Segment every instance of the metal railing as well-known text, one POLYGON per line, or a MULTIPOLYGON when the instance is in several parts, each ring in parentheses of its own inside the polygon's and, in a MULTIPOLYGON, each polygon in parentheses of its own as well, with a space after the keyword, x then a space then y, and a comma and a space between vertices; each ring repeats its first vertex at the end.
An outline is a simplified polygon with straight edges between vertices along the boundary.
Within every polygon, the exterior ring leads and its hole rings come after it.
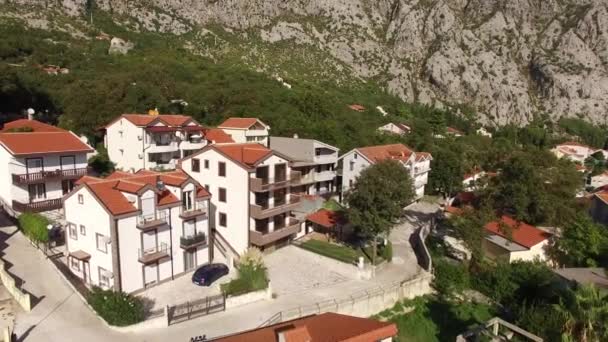
POLYGON ((257 246, 263 246, 297 233, 301 230, 301 222, 297 220, 290 218, 286 226, 280 227, 275 228, 275 230, 271 232, 261 232, 253 230, 250 230, 250 239, 251 243, 257 246))
POLYGON ((250 215, 254 218, 258 219, 262 219, 277 215, 294 209, 298 206, 301 201, 301 196, 295 195, 291 195, 290 201, 283 201, 276 203, 270 208, 269 203, 261 204, 254 204, 250 205, 250 215))
POLYGON ((181 237, 180 238, 180 246, 185 247, 192 247, 206 244, 207 242, 207 237, 205 233, 201 232, 198 233, 181 237))
POLYGON ((187 208, 183 206, 180 206, 180 217, 184 218, 188 218, 196 216, 207 215, 208 211, 208 207, 202 201, 200 202, 195 202, 193 206, 191 208, 187 208))
POLYGON ((69 169, 63 170, 59 169, 50 171, 42 171, 33 173, 19 174, 12 174, 13 183, 18 184, 27 184, 43 182, 48 180, 71 179, 75 179, 87 175, 88 171, 88 168, 76 168, 74 169, 69 169))
POLYGON ((166 210, 156 210, 154 214, 141 215, 137 216, 137 225, 140 229, 151 228, 156 227, 163 224, 169 224, 168 220, 168 216, 166 210))
POLYGON ((61 209, 63 205, 62 198, 57 198, 59 199, 54 199, 35 202, 29 203, 22 203, 15 200, 12 201, 12 209, 18 212, 30 212, 35 213, 53 210, 61 209))
POLYGON ((139 260, 143 263, 156 261, 169 255, 169 248, 167 244, 162 241, 159 245, 152 247, 144 249, 138 249, 139 260))
POLYGON ((251 191, 262 192, 287 187, 292 184, 296 184, 300 181, 301 177, 301 171, 291 171, 290 173, 280 177, 270 178, 259 178, 255 177, 249 179, 250 187, 251 191))

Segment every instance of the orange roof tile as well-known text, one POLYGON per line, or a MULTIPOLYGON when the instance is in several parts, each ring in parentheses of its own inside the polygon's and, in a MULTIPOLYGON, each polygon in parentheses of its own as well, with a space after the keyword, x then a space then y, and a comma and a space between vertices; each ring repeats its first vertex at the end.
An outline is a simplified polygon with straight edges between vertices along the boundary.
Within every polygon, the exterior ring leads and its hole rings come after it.
POLYGON ((137 126, 147 126, 153 122, 158 119, 170 126, 180 127, 184 127, 187 122, 192 119, 190 116, 182 115, 163 114, 161 115, 135 114, 123 114, 117 118, 113 120, 107 125, 106 124, 106 128, 122 117, 129 121, 137 126))
POLYGON ((235 334, 230 336, 223 337, 213 340, 217 342, 238 342, 242 341, 253 342, 277 342, 279 333, 283 333, 285 337, 291 336, 299 338, 296 341, 305 336, 304 327, 309 338, 307 342, 359 341, 362 342, 383 340, 397 335, 398 331, 395 323, 385 322, 328 312, 322 314, 305 317, 235 334))
POLYGON ((118 181, 109 181, 107 182, 100 182, 86 183, 87 185, 95 195, 113 215, 120 215, 138 211, 137 210, 120 191, 115 189, 114 186, 118 181))
POLYGON ((80 152, 85 153, 94 151, 91 147, 84 143, 76 136, 70 132, 66 131, 56 131, 50 132, 34 132, 12 133, 0 133, 0 142, 12 155, 28 155, 35 154, 58 153, 80 152))
POLYGON ((593 148, 587 145, 583 144, 579 142, 573 141, 569 141, 556 145, 559 146, 573 146, 582 147, 590 149, 594 149, 593 148))
POLYGON ((234 161, 245 165, 250 167, 256 165, 257 163, 273 153, 272 150, 269 149, 260 144, 254 143, 242 143, 244 144, 215 145, 215 148, 228 157, 234 161))
POLYGON ((234 141, 230 135, 226 133, 221 129, 208 129, 204 134, 205 139, 214 143, 234 143, 234 141))
POLYGON ((446 130, 447 133, 463 135, 465 134, 461 131, 455 128, 451 127, 447 127, 446 130))
POLYGON ((247 129, 254 125, 258 122, 262 122, 255 118, 245 118, 234 117, 226 119, 222 124, 221 124, 217 127, 220 128, 230 128, 243 129, 247 129))
POLYGON ((326 209, 321 209, 307 216, 307 220, 314 223, 322 226, 329 229, 334 227, 338 224, 343 224, 345 219, 344 216, 341 212, 338 212, 326 209))
POLYGON ((489 232, 501 236, 525 247, 530 248, 551 237, 551 234, 548 233, 533 226, 520 221, 519 222, 508 216, 502 216, 499 224, 499 221, 493 221, 488 223, 483 227, 489 232), (506 235, 503 231, 500 230, 500 224, 503 224, 509 227, 511 231, 512 239, 506 235))
POLYGON ((19 119, 6 123, 1 131, 6 133, 8 130, 15 129, 23 128, 27 127, 30 128, 35 132, 67 132, 67 131, 57 127, 35 120, 19 119))
POLYGON ((366 110, 367 109, 363 106, 358 104, 352 104, 348 106, 351 109, 355 111, 362 112, 366 110))
POLYGON ((112 179, 118 179, 127 178, 133 176, 133 174, 127 172, 121 171, 114 171, 112 174, 108 175, 105 179, 111 180, 112 179))
POLYGON ((608 204, 608 191, 603 189, 599 191, 595 193, 594 194, 594 195, 606 204, 608 204))
POLYGON ((379 162, 388 159, 394 159, 403 161, 407 161, 410 157, 413 152, 414 151, 402 144, 391 144, 389 145, 385 145, 373 146, 357 148, 357 150, 373 163, 379 162))

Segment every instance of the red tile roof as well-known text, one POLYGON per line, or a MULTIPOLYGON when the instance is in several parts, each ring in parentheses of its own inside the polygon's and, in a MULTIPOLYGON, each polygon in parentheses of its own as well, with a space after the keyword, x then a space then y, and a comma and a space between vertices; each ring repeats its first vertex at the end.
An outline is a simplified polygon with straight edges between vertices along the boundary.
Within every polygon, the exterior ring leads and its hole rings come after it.
POLYGON ((307 216, 307 220, 314 223, 322 226, 329 229, 334 228, 338 224, 344 223, 344 218, 343 213, 325 209, 321 209, 307 216))
POLYGON ((408 132, 411 131, 411 128, 408 126, 402 123, 397 123, 394 125, 401 129, 408 132))
POLYGON ((558 146, 573 146, 582 147, 590 149, 595 149, 587 145, 583 144, 579 142, 573 141, 568 141, 557 145, 558 146))
POLYGON ((238 163, 243 164, 249 167, 255 166, 260 161, 271 155, 274 152, 260 144, 254 143, 241 143, 243 144, 215 145, 214 146, 215 148, 229 158, 238 163))
POLYGON ((357 148, 357 150, 373 163, 379 162, 388 159, 394 159, 403 161, 407 161, 411 155, 414 151, 402 144, 392 144, 386 145, 373 146, 357 148))
POLYGON ((603 190, 597 191, 599 192, 594 193, 595 198, 596 197, 606 204, 608 204, 608 191, 601 189, 603 190))
POLYGON ((447 127, 446 130, 447 133, 454 134, 464 135, 465 134, 461 131, 455 128, 451 127, 447 127))
MULTIPOLYGON (((76 184, 86 184, 113 215, 119 215, 138 211, 135 207, 121 192, 133 193, 137 193, 147 186, 151 186, 155 187, 160 179, 165 185, 179 187, 190 179, 182 170, 164 173, 142 170, 140 170, 137 174, 132 174, 120 171, 115 172, 105 179, 86 176, 78 180, 76 184)), ((180 203, 180 201, 168 188, 157 192, 157 204, 161 206, 180 203)), ((196 185, 196 198, 202 198, 210 197, 210 194, 202 186, 196 185)))
POLYGON ((64 153, 79 152, 86 153, 94 151, 91 147, 80 140, 77 136, 70 132, 66 131, 46 131, 42 132, 3 133, 0 133, 0 144, 4 146, 12 155, 17 155, 45 154, 50 153, 64 153))
POLYGON ((123 114, 115 119, 105 126, 106 128, 108 127, 121 118, 124 118, 129 121, 135 125, 140 127, 147 126, 154 122, 157 119, 161 121, 170 126, 179 127, 187 127, 186 124, 193 119, 189 116, 183 115, 161 114, 163 115, 136 114, 123 114))
POLYGON ((245 118, 231 117, 233 118, 229 118, 217 127, 220 128, 230 128, 243 129, 247 129, 259 122, 261 123, 261 121, 256 118, 245 118))
POLYGON ((205 139, 214 143, 234 143, 234 141, 230 135, 226 133, 221 129, 209 129, 205 131, 204 135, 205 139))
POLYGON ((520 221, 519 222, 508 216, 502 216, 499 224, 499 221, 491 221, 483 227, 490 233, 495 234, 512 241, 524 247, 530 248, 551 237, 551 234, 548 233, 533 226, 520 221), (512 237, 512 239, 500 229, 501 224, 505 225, 510 228, 512 237))
POLYGON ((67 131, 57 127, 35 120, 19 119, 6 123, 1 131, 2 132, 7 132, 8 130, 15 129, 23 128, 27 127, 32 129, 34 133, 35 132, 67 132, 67 131))
POLYGON ((358 104, 352 104, 348 106, 351 109, 355 111, 362 112, 366 110, 367 109, 363 106, 358 104))
POLYGON ((340 342, 338 341, 361 342, 380 341, 397 335, 398 331, 395 323, 385 322, 328 312, 327 313, 305 317, 272 325, 267 327, 260 328, 213 340, 217 342, 277 342, 279 333, 282 333, 286 342, 301 342, 300 338, 308 336, 307 342, 340 342), (294 336, 295 340, 287 339, 294 336))

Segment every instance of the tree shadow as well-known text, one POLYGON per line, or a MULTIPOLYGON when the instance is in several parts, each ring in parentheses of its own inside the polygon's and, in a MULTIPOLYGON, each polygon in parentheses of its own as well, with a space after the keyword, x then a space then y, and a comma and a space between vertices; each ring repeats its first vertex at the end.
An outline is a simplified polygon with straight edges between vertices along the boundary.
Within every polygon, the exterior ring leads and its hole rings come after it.
POLYGON ((454 310, 457 306, 457 304, 447 302, 441 299, 436 299, 434 300, 430 300, 427 304, 427 317, 435 323, 438 329, 437 338, 440 341, 455 341, 457 336, 484 322, 475 319, 474 315, 465 319, 456 314, 454 310))

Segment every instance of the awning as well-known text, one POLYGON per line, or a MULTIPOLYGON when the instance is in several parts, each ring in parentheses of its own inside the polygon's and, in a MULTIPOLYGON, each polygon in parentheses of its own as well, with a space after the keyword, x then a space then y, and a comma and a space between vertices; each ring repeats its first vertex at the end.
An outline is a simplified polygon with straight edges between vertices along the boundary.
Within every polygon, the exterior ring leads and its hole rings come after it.
POLYGON ((78 251, 71 252, 68 254, 72 257, 78 260, 83 261, 88 261, 91 257, 91 255, 81 250, 76 250, 78 251))

